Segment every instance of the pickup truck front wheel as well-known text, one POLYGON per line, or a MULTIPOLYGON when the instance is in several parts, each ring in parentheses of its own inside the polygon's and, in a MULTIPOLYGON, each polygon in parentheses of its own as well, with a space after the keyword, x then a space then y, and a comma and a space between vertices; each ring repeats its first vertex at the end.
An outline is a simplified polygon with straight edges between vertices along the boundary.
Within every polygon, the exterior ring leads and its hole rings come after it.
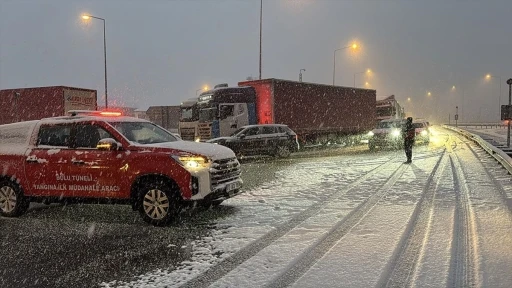
POLYGON ((9 217, 14 217, 19 216, 25 213, 28 208, 30 203, 24 196, 21 188, 15 182, 4 180, 0 182, 0 212, 2 216, 9 217))
POLYGON ((163 226, 169 223, 179 212, 179 201, 175 191, 172 190, 168 185, 161 183, 148 183, 140 190, 139 205, 139 211, 144 221, 157 226, 163 226))

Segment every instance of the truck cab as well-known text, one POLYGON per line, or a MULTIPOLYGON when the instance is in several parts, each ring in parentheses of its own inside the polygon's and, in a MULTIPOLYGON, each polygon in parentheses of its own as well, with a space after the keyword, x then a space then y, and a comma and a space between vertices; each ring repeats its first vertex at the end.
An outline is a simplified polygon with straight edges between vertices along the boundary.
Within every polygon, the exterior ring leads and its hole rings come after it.
POLYGON ((228 136, 244 125, 257 124, 255 102, 256 104, 256 94, 254 88, 250 87, 228 87, 226 83, 215 86, 213 90, 204 92, 200 95, 197 103, 199 111, 199 120, 198 129, 200 141, 205 141, 219 137, 228 136))
POLYGON ((197 98, 191 98, 181 103, 180 107, 180 111, 179 132, 181 138, 186 141, 195 141, 199 139, 198 127, 199 113, 197 101, 197 98))

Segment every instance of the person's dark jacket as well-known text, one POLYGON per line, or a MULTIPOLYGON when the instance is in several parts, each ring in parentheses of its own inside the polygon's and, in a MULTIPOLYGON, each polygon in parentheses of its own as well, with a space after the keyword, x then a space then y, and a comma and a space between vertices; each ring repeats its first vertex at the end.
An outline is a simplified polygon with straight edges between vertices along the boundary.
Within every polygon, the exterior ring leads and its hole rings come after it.
POLYGON ((403 137, 405 141, 414 141, 415 137, 415 129, 412 123, 412 121, 406 121, 403 131, 403 137))

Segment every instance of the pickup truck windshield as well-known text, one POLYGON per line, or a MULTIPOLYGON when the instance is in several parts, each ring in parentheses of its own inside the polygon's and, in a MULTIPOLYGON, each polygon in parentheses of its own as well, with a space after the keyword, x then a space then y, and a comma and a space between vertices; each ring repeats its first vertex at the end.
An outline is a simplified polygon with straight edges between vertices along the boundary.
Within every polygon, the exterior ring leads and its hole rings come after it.
POLYGON ((110 124, 130 141, 135 142, 141 144, 152 144, 178 141, 171 133, 163 129, 152 123, 148 122, 110 122, 110 124))

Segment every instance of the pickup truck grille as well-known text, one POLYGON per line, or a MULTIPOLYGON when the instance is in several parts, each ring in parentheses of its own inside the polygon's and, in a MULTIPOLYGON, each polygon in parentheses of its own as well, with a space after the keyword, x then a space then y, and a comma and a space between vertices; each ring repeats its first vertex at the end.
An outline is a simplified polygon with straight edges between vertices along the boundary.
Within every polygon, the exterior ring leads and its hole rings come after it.
POLYGON ((194 141, 195 139, 195 128, 181 128, 180 130, 182 139, 186 141, 194 141))
POLYGON ((210 169, 210 176, 212 188, 228 182, 235 180, 239 178, 241 173, 240 165, 236 157, 230 158, 219 160, 215 160, 212 165, 210 169))

